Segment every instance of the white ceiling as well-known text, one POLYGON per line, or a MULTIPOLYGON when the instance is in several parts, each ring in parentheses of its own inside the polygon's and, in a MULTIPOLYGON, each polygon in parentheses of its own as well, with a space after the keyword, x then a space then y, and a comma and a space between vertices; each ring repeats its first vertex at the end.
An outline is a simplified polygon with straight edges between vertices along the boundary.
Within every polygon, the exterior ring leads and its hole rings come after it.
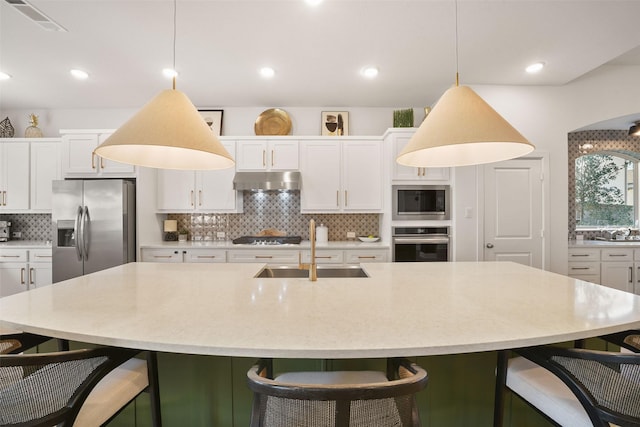
MULTIPOLYGON (((326 0, 315 8, 300 0, 177 0, 176 67, 180 73, 177 85, 199 107, 286 106, 309 107, 401 107, 431 105, 455 80, 455 0, 326 0), (365 80, 358 74, 362 66, 376 64, 381 72, 375 80, 365 80), (257 70, 267 64, 277 71, 273 80, 263 80, 257 70)), ((172 0, 27 0, 68 32, 46 31, 0 0, 0 69, 14 77, 0 83, 0 109, 44 108, 138 108, 171 83, 159 71, 172 65, 173 7, 172 0), (90 80, 80 82, 70 78, 69 68, 80 68, 90 72, 90 80)), ((640 0, 458 0, 459 71, 461 84, 544 85, 563 85, 605 64, 640 65, 640 33, 637 20, 640 15, 640 0), (525 65, 542 60, 548 65, 539 75, 525 74, 525 65)))

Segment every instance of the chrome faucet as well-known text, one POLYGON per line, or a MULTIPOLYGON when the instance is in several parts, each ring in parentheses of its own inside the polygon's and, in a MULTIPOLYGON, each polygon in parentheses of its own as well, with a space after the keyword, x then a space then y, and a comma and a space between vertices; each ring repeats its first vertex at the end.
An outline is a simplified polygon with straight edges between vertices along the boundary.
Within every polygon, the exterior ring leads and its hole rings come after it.
POLYGON ((299 253, 299 264, 298 268, 301 270, 309 270, 309 281, 317 281, 317 273, 316 250, 316 243, 315 224, 315 220, 311 219, 309 224, 310 246, 310 263, 302 263, 302 255, 303 254, 299 253))

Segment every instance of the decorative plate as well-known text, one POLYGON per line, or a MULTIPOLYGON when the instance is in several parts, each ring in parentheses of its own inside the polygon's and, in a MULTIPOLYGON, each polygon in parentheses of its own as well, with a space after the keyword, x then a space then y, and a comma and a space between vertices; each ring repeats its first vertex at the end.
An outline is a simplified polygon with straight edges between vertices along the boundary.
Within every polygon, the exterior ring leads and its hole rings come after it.
POLYGON ((358 236, 358 239, 363 242, 375 242, 379 240, 381 238, 379 237, 374 237, 362 236, 358 236))
POLYGON ((288 135, 291 131, 292 125, 291 120, 287 112, 281 109, 275 108, 266 110, 259 115, 254 126, 255 135, 288 135))

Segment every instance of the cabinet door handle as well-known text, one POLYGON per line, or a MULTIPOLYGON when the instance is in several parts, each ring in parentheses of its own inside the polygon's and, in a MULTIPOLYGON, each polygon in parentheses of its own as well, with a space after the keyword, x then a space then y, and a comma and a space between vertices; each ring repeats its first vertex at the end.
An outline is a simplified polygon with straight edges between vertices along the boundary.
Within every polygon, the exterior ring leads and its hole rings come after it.
POLYGON ((348 194, 347 190, 344 191, 345 195, 344 193, 345 201, 345 207, 348 206, 348 194))
POLYGON ((272 256, 266 256, 256 255, 255 258, 258 259, 271 259, 274 257, 272 256))
POLYGON ((95 156, 96 156, 95 152, 92 152, 91 157, 91 165, 92 169, 96 169, 95 160, 95 156))
POLYGON ((336 193, 336 206, 339 207, 339 190, 337 190, 336 193))
POLYGON ((263 167, 266 167, 266 150, 263 150, 263 167))
POLYGON ((198 191, 199 197, 199 206, 202 206, 202 190, 200 190, 198 191))
POLYGON ((3 197, 2 198, 2 205, 5 206, 6 206, 6 193, 8 192, 4 191, 2 193, 3 197))
POLYGON ((194 207, 195 205, 194 195, 194 191, 192 189, 190 192, 190 196, 191 206, 194 207))
POLYGON ((25 272, 25 268, 21 268, 21 284, 23 285, 27 284, 25 282, 25 276, 24 278, 25 272))
POLYGON ((34 268, 30 268, 29 271, 29 285, 32 285, 36 283, 34 281, 35 277, 35 270, 34 268))
POLYGON ((633 268, 631 267, 629 267, 629 283, 632 283, 633 281, 633 268))
POLYGON ((274 150, 272 150, 271 153, 271 166, 275 166, 274 150))
POLYGON ((103 169, 105 168, 104 163, 104 158, 100 157, 100 168, 103 169))

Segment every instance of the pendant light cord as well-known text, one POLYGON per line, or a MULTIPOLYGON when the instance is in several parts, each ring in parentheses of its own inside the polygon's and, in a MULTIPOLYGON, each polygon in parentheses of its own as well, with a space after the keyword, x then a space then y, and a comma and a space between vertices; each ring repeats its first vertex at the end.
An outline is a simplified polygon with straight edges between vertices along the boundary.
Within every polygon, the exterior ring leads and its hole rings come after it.
POLYGON ((173 3, 174 8, 173 9, 173 65, 174 75, 172 79, 172 85, 174 91, 176 88, 176 37, 177 17, 176 19, 177 11, 177 0, 174 0, 173 3))
POLYGON ((458 41, 458 2, 459 1, 455 0, 454 5, 455 3, 455 61, 456 73, 455 84, 457 88, 459 85, 459 64, 458 41))

